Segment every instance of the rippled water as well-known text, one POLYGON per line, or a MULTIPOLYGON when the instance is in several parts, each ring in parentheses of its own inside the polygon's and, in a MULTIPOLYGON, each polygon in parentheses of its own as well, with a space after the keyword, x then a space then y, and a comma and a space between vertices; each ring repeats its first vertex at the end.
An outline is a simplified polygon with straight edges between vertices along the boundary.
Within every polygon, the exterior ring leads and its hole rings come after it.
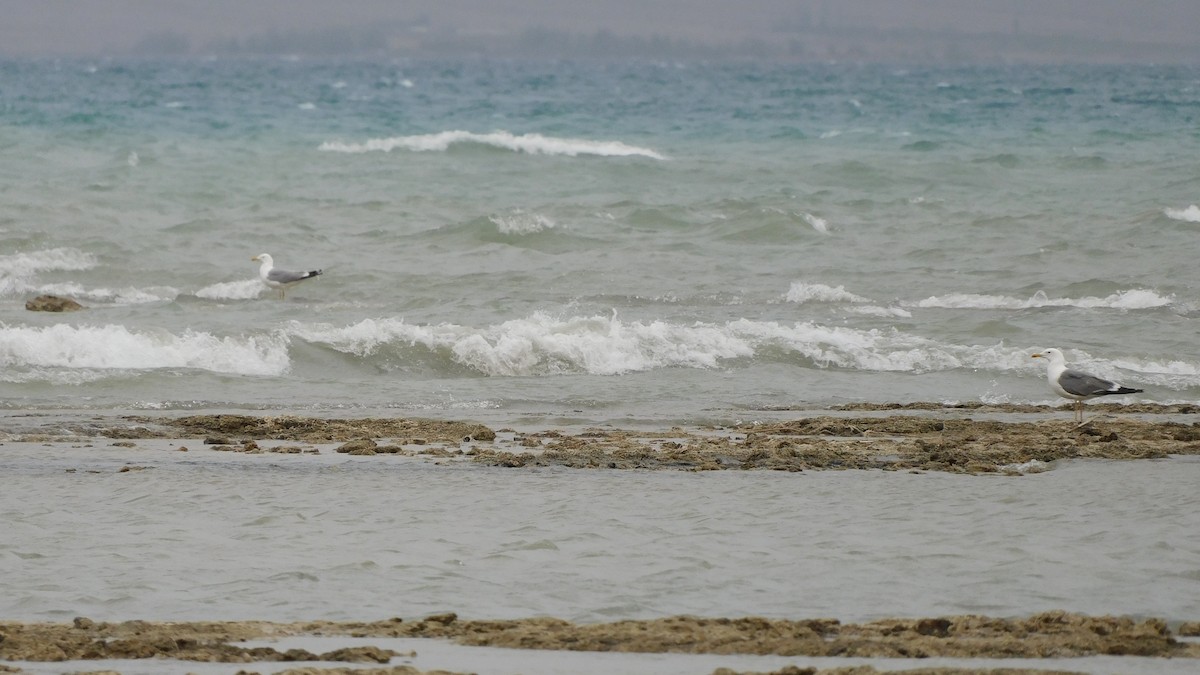
POLYGON ((709 408, 822 405, 850 400, 1054 401, 1029 353, 1056 344, 1082 367, 1146 390, 1145 400, 1193 401, 1200 397, 1200 356, 1195 352, 1197 193, 1199 70, 1185 67, 1027 66, 912 68, 851 65, 592 63, 465 60, 121 60, 0 62, 0 408, 331 410, 390 407, 459 416, 482 410, 676 418, 709 408), (285 268, 326 270, 279 302, 259 284, 251 257, 264 251, 285 268), (73 315, 37 315, 23 308, 39 292, 74 296, 89 308, 73 315))
POLYGON ((339 455, 241 455, 159 441, 138 443, 141 449, 9 443, 0 451, 5 535, 0 541, 0 617, 25 620, 114 619, 373 619, 451 611, 470 618, 555 616, 580 622, 674 615, 870 618, 971 613, 1017 617, 1048 609, 1193 620, 1200 616, 1199 461, 1192 457, 1128 462, 1071 461, 1045 473, 1014 477, 847 471, 797 473, 504 469, 430 460, 339 455))

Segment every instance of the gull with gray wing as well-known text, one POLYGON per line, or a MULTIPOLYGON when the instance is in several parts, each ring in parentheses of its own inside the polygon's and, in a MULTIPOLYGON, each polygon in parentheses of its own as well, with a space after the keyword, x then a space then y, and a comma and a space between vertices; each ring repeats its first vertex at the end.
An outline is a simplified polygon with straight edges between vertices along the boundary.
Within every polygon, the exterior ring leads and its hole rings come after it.
POLYGON ((1144 390, 1121 386, 1111 381, 1068 367, 1063 353, 1058 348, 1049 348, 1033 354, 1031 358, 1042 358, 1047 360, 1047 379, 1051 389, 1060 396, 1074 401, 1076 422, 1083 423, 1083 401, 1101 396, 1140 393, 1144 390))
POLYGON ((304 280, 315 277, 324 273, 320 269, 302 272, 291 271, 274 268, 273 258, 270 254, 262 253, 250 259, 254 261, 261 261, 259 275, 264 284, 270 288, 279 290, 281 300, 285 298, 285 292, 287 288, 304 280))

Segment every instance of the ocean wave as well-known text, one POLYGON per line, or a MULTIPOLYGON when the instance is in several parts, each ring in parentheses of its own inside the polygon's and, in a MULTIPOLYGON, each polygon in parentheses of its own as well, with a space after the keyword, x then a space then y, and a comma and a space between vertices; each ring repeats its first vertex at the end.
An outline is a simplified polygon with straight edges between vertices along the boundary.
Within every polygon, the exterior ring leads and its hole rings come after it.
POLYGON ((37 294, 45 294, 66 297, 85 303, 91 302, 112 305, 134 305, 170 301, 179 296, 179 290, 169 287, 158 287, 140 288, 130 287, 119 289, 103 288, 88 288, 72 282, 41 284, 25 279, 0 279, 0 295, 19 296, 37 294))
POLYGON ((800 213, 800 217, 816 231, 822 233, 828 233, 828 224, 827 220, 806 212, 800 213))
POLYGON ((557 222, 545 215, 519 210, 515 210, 506 214, 500 214, 488 216, 488 220, 496 226, 499 233, 505 235, 528 235, 553 229, 557 226, 557 222))
POLYGON ((82 270, 91 269, 97 265, 96 255, 71 248, 56 248, 52 249, 7 255, 0 255, 0 274, 9 274, 20 275, 31 274, 42 271, 63 270, 82 270))
POLYGON ((182 368, 241 375, 278 376, 289 370, 288 340, 281 334, 221 337, 208 333, 189 330, 179 334, 162 331, 136 331, 120 325, 82 326, 59 324, 43 327, 0 325, 0 364, 5 372, 3 379, 14 382, 40 369, 53 369, 75 371, 141 371, 159 369, 182 368))
POLYGON ((1027 348, 946 345, 892 328, 867 330, 805 322, 791 324, 743 319, 729 322, 680 324, 663 321, 625 321, 615 316, 581 316, 558 318, 537 312, 525 318, 479 328, 453 324, 417 325, 398 319, 369 319, 347 326, 293 322, 287 330, 294 337, 364 359, 391 360, 413 359, 412 348, 437 353, 458 368, 464 367, 485 376, 540 376, 564 374, 616 375, 666 368, 710 369, 730 366, 736 360, 804 360, 813 367, 915 373, 962 368, 977 368, 1001 371, 1030 370, 1027 348))
POLYGON ((362 143, 349 143, 338 141, 327 141, 318 146, 321 151, 346 153, 387 152, 398 149, 422 152, 443 152, 457 144, 477 144, 529 154, 572 156, 587 155, 607 157, 621 157, 636 156, 665 161, 665 156, 651 149, 630 145, 617 141, 599 141, 584 139, 547 137, 540 134, 529 134, 515 135, 505 130, 482 134, 459 130, 433 134, 370 139, 362 143))
MULTIPOLYGON (((121 325, 75 326, 64 324, 42 327, 0 325, 0 382, 78 384, 114 377, 136 377, 160 370, 185 369, 246 376, 279 377, 291 372, 295 360, 313 358, 313 349, 292 350, 300 342, 338 353, 377 372, 422 371, 435 377, 541 377, 577 374, 610 376, 672 368, 697 369, 741 368, 753 363, 784 363, 809 368, 917 374, 961 370, 1040 377, 1043 370, 1029 359, 1030 346, 953 344, 915 335, 896 328, 863 329, 805 321, 792 323, 741 319, 721 323, 624 320, 616 316, 554 316, 535 312, 523 318, 480 327, 451 324, 411 324, 397 318, 367 319, 346 326, 292 321, 279 329, 253 335, 225 336, 190 330, 178 334, 156 330, 135 330, 121 325)), ((1200 386, 1200 364, 1183 361, 1162 362, 1123 357, 1094 361, 1085 352, 1073 351, 1071 361, 1095 374, 1131 385, 1180 390, 1200 386)))
POLYGON ((164 286, 140 288, 133 287, 119 288, 88 288, 75 282, 40 283, 36 277, 43 272, 66 271, 80 271, 94 269, 98 265, 96 255, 71 248, 57 248, 46 250, 0 256, 0 296, 23 296, 33 294, 49 294, 69 297, 78 301, 125 305, 129 305, 168 301, 178 296, 179 290, 164 286))
POLYGON ((999 295, 963 293, 955 293, 939 296, 933 296, 905 305, 918 308, 963 309, 1024 309, 1050 307, 1105 308, 1129 310, 1157 308, 1171 305, 1174 301, 1173 296, 1163 296, 1154 291, 1146 289, 1130 289, 1111 294, 1102 298, 1093 296, 1078 298, 1050 298, 1043 290, 1026 299, 999 295))
POLYGON ((33 282, 34 277, 39 273, 49 271, 76 271, 94 268, 97 264, 96 255, 71 248, 56 248, 51 249, 6 255, 0 255, 0 296, 24 294, 37 289, 33 282))
POLYGON ((874 305, 856 305, 847 308, 847 312, 868 316, 873 316, 887 318, 911 318, 913 314, 909 311, 898 307, 886 307, 874 305))
POLYGON ((1147 360, 1132 358, 1116 358, 1109 360, 1087 365, 1089 371, 1107 379, 1112 379, 1127 384, 1158 387, 1177 390, 1200 386, 1200 364, 1176 360, 1171 361, 1147 360))
POLYGON ((214 300, 240 300, 257 298, 266 288, 258 278, 251 279, 229 282, 223 282, 210 285, 196 291, 195 295, 200 298, 214 300))
POLYGON ((395 319, 367 320, 345 327, 292 325, 291 331, 298 337, 359 356, 370 356, 394 344, 421 345, 430 350, 443 351, 456 363, 487 376, 522 376, 576 373, 611 375, 669 367, 715 368, 721 360, 751 356, 754 350, 737 337, 717 326, 694 325, 685 326, 663 322, 624 322, 614 317, 573 317, 560 320, 538 312, 530 316, 479 329, 452 324, 414 325, 395 319))
POLYGON ((1184 209, 1176 209, 1168 208, 1164 209, 1164 215, 1171 219, 1194 223, 1200 223, 1200 206, 1194 204, 1184 209))
POLYGON ((794 281, 785 297, 787 302, 801 304, 811 302, 834 303, 840 302, 861 303, 870 302, 870 299, 847 291, 843 286, 832 287, 824 284, 794 281))

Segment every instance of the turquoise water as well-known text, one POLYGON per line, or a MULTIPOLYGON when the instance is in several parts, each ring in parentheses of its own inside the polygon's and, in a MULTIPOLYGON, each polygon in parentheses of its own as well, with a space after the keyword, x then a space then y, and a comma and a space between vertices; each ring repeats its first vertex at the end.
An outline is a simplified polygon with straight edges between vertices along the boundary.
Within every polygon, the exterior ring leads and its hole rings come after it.
POLYGON ((346 62, 296 60, 0 61, 0 406, 12 409, 243 408, 306 411, 400 409, 435 415, 582 415, 594 419, 720 417, 752 409, 874 401, 1056 402, 1031 351, 1058 345, 1074 364, 1147 391, 1127 400, 1194 401, 1200 398, 1200 356, 1195 345, 1197 235, 1200 220, 1200 68, 1107 66, 958 68, 452 61, 346 62), (283 268, 325 270, 279 298, 259 283, 252 257, 265 251, 283 268), (71 296, 88 307, 74 314, 28 313, 24 301, 42 292, 71 296))

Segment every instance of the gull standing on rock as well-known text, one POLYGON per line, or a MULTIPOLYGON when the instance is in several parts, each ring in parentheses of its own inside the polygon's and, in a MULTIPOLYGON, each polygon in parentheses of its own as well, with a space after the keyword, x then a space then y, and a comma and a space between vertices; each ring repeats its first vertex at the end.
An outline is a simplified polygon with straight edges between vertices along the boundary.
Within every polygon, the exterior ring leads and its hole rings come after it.
POLYGON ((1144 390, 1121 386, 1113 382, 1067 367, 1064 354, 1058 348, 1049 348, 1041 352, 1032 354, 1032 358, 1043 358, 1047 360, 1047 377, 1050 387, 1060 396, 1074 401, 1075 419, 1079 424, 1083 424, 1083 401, 1100 396, 1139 393, 1144 390))
POLYGON ((274 268, 273 257, 269 254, 263 253, 251 258, 252 261, 261 261, 259 275, 264 284, 270 288, 279 290, 281 300, 285 298, 285 289, 306 279, 315 277, 323 273, 321 269, 304 272, 296 272, 274 268))

